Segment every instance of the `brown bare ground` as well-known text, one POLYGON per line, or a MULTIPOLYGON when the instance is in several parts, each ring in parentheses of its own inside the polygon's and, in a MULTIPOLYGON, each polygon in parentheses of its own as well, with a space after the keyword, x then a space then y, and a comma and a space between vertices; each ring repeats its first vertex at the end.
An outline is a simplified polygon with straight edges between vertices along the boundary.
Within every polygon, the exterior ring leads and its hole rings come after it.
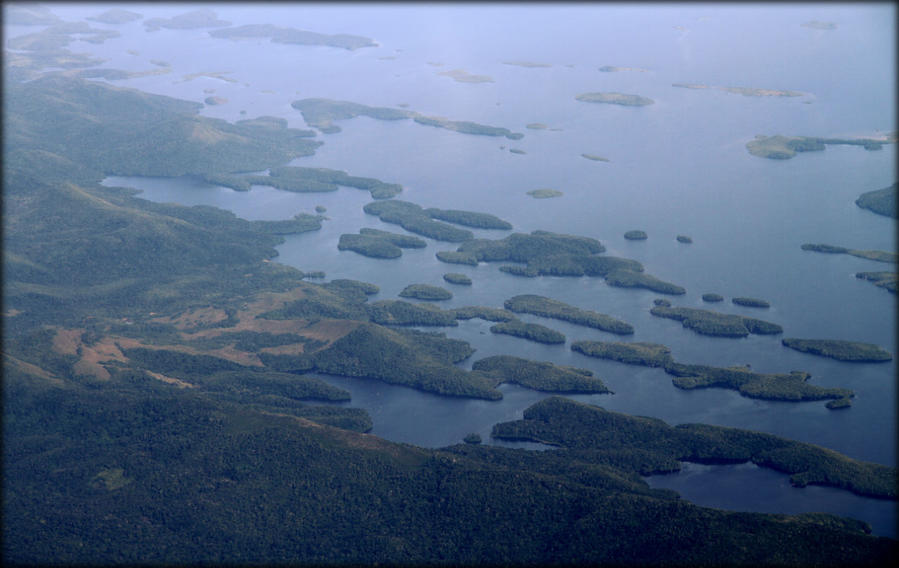
POLYGON ((34 364, 28 363, 10 355, 4 354, 4 361, 5 363, 13 366, 26 374, 49 381, 58 386, 63 386, 65 382, 52 374, 34 364))
POLYGON ((169 384, 172 384, 181 388, 197 388, 194 384, 189 383, 176 378, 171 377, 161 374, 153 372, 146 370, 144 370, 147 374, 156 379, 169 384))
POLYGON ((81 336, 86 330, 82 328, 68 329, 61 328, 57 328, 57 332, 53 339, 52 346, 53 350, 60 354, 69 355, 78 355, 78 348, 82 345, 81 340, 81 336))

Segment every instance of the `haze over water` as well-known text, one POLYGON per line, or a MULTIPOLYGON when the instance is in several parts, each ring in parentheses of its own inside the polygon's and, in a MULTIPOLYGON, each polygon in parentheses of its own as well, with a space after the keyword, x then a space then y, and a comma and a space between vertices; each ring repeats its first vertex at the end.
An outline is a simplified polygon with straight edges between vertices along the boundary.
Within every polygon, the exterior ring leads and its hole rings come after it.
MULTIPOLYGON (((525 135, 522 140, 467 135, 405 121, 388 122, 362 117, 337 122, 343 132, 316 136, 326 144, 292 165, 333 168, 405 186, 398 198, 424 206, 490 212, 510 222, 518 232, 546 230, 598 238, 612 255, 640 260, 648 273, 688 289, 671 303, 757 317, 783 325, 785 337, 841 339, 874 343, 895 352, 895 296, 853 276, 859 271, 895 270, 895 266, 844 255, 824 255, 800 250, 801 243, 827 243, 851 248, 895 251, 895 222, 855 206, 860 193, 889 186, 896 180, 895 147, 870 152, 854 146, 833 146, 780 161, 750 156, 744 145, 756 135, 845 137, 878 135, 895 129, 895 16, 892 4, 706 5, 574 4, 248 5, 212 6, 220 18, 236 24, 268 23, 323 33, 344 33, 372 37, 379 46, 355 50, 270 43, 267 39, 234 41, 211 38, 207 29, 146 31, 141 23, 91 26, 119 30, 123 35, 98 45, 76 42, 71 48, 104 56, 110 69, 148 70, 155 59, 171 63, 171 73, 111 83, 200 102, 213 90, 228 103, 204 108, 202 114, 232 121, 266 114, 286 118, 291 127, 308 128, 292 100, 320 97, 395 108, 507 128, 525 135), (577 102, 577 94, 601 91, 632 93, 653 99, 655 104, 640 108, 577 102), (675 88, 672 82, 799 91, 800 97, 750 97, 718 90, 675 88), (438 73, 455 69, 491 77, 493 82, 464 83, 438 73), (740 308, 729 302, 736 295, 769 300, 771 309, 740 308), (558 188, 564 196, 537 201, 524 193, 535 188, 558 188), (206 77, 183 81, 185 74, 224 71, 234 82, 206 77), (621 235, 632 228, 646 230, 648 241, 627 241, 621 235), (709 306, 699 296, 716 291, 728 300, 709 306), (801 26, 809 21, 835 22, 835 30, 801 26), (693 244, 677 243, 677 234, 691 235, 693 244), (584 153, 606 157, 608 162, 585 160, 584 153), (603 65, 634 69, 601 73, 603 65), (526 67, 508 62, 542 63, 548 67, 526 67), (543 131, 525 128, 534 122, 548 125, 543 131)), ((426 249, 407 249, 399 260, 376 260, 336 249, 339 236, 366 227, 403 231, 361 211, 370 194, 348 187, 332 193, 295 194, 258 186, 245 194, 191 180, 108 178, 105 184, 138 187, 149 200, 222 206, 247 219, 283 219, 325 205, 328 218, 320 231, 286 237, 276 260, 306 270, 376 283, 382 291, 371 300, 392 299, 410 282, 444 285, 442 274, 462 271, 473 279, 472 287, 451 287, 455 297, 440 307, 497 306, 516 294, 539 294, 628 321, 637 332, 624 340, 665 343, 678 361, 723 366, 746 364, 761 372, 809 371, 813 385, 850 388, 856 393, 851 409, 831 412, 820 402, 785 403, 750 399, 726 389, 678 390, 663 371, 587 358, 568 349, 575 340, 622 341, 618 336, 558 321, 524 316, 566 334, 565 346, 549 346, 489 333, 489 323, 474 319, 440 331, 469 342, 478 350, 463 366, 493 354, 508 354, 591 369, 615 394, 572 396, 610 410, 657 417, 672 424, 698 422, 758 430, 828 447, 854 458, 895 466, 895 364, 847 364, 786 349, 777 335, 732 339, 700 336, 667 319, 649 315, 656 292, 610 287, 599 278, 520 278, 499 272, 495 262, 473 267, 440 263, 433 254, 456 246, 429 239, 426 249)), ((366 408, 374 419, 374 435, 431 447, 457 443, 469 432, 478 432, 488 444, 492 424, 513 419, 546 394, 506 384, 502 401, 452 399, 360 379, 324 377, 354 395, 350 405, 366 408)), ((895 505, 820 487, 789 488, 787 476, 752 466, 688 466, 678 475, 650 478, 650 484, 673 487, 695 503, 725 508, 787 512, 824 510, 868 520, 879 534, 895 535, 895 505)), ((196 8, 191 5, 151 6, 129 4, 122 7, 149 17, 170 17, 196 8)), ((113 7, 60 4, 51 7, 64 20, 78 20, 113 7)), ((478 237, 503 238, 509 231, 474 231, 478 237)), ((34 30, 13 27, 8 35, 34 30)))

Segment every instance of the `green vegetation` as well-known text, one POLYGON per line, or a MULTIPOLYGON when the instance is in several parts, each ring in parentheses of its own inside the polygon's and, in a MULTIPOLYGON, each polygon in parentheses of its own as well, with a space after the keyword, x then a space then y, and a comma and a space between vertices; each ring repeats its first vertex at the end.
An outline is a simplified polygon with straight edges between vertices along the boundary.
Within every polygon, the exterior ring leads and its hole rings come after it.
MULTIPOLYGON (((367 434, 372 419, 358 407, 306 405, 305 398, 346 401, 346 393, 305 372, 337 373, 449 395, 499 399, 494 378, 453 366, 472 354, 470 344, 435 334, 383 327, 365 320, 372 314, 402 320, 403 308, 441 318, 439 309, 399 302, 369 306, 366 300, 378 287, 359 281, 303 282, 325 274, 268 262, 281 238, 220 209, 147 202, 125 189, 98 185, 107 175, 214 176, 274 168, 318 146, 303 133, 271 121, 233 125, 196 116, 199 105, 60 76, 25 82, 4 83, 4 333, 3 397, 4 560, 12 564, 344 564, 504 563, 631 564, 890 564, 896 542, 865 535, 861 524, 825 515, 788 516, 732 513, 701 508, 675 499, 671 492, 651 490, 627 465, 642 462, 647 453, 534 452, 464 444, 439 450, 392 443, 367 434)), ((797 469, 800 482, 815 482, 819 470, 797 469)), ((78 66, 86 60, 63 55, 57 62, 78 66)), ((881 472, 861 468, 873 486, 881 472)), ((834 459, 851 474, 857 466, 834 459)))
POLYGON ((403 248, 422 248, 426 246, 426 242, 416 237, 383 231, 375 229, 362 228, 359 234, 341 234, 338 244, 338 250, 351 250, 360 254, 374 258, 383 258, 388 259, 401 257, 403 248))
POLYGON ((440 117, 432 117, 413 113, 413 119, 416 123, 428 126, 432 126, 466 134, 480 135, 497 137, 500 136, 513 140, 518 140, 524 137, 522 133, 515 133, 505 128, 489 126, 467 121, 454 121, 440 117))
POLYGON ((528 313, 544 317, 557 319, 621 335, 633 334, 634 330, 631 325, 607 315, 588 310, 584 310, 549 298, 537 295, 519 295, 505 301, 504 306, 507 310, 517 313, 528 313))
POLYGON ((864 193, 855 201, 856 205, 864 209, 867 209, 877 214, 897 218, 896 195, 899 184, 895 183, 885 188, 864 193))
POLYGON ((228 99, 222 97, 214 96, 209 96, 204 99, 204 104, 212 106, 221 105, 227 103, 228 99))
POLYGON ((521 139, 523 135, 504 128, 488 126, 466 121, 454 121, 439 117, 425 116, 413 111, 383 107, 371 107, 357 103, 327 99, 314 98, 294 101, 291 106, 300 111, 308 125, 326 133, 340 132, 340 128, 332 121, 350 119, 359 116, 367 116, 380 120, 399 120, 412 119, 419 124, 443 128, 460 133, 491 136, 502 136, 514 140, 521 139))
POLYGON ((831 450, 759 432, 700 424, 684 424, 673 427, 658 419, 625 415, 556 396, 542 400, 525 410, 524 419, 495 425, 491 437, 548 443, 572 450, 588 450, 601 453, 596 457, 604 462, 612 458, 616 466, 643 475, 666 472, 672 460, 706 463, 740 463, 749 462, 789 474, 791 483, 798 488, 811 484, 830 486, 866 496, 896 499, 896 468, 854 460, 831 450), (623 458, 629 455, 639 455, 643 460, 640 466, 629 465, 623 458))
POLYGON ((715 293, 704 293, 702 296, 702 300, 711 303, 722 302, 725 298, 719 294, 715 293))
POLYGON ((366 213, 378 216, 384 222, 398 224, 408 231, 438 240, 450 242, 462 242, 473 238, 471 231, 460 229, 439 221, 432 220, 421 207, 413 203, 397 200, 388 200, 369 203, 362 208, 366 213))
POLYGON ((194 29, 216 27, 224 27, 231 26, 231 22, 219 20, 215 12, 210 9, 205 8, 188 12, 170 18, 152 18, 144 20, 143 24, 148 32, 157 31, 161 28, 174 29, 194 29))
POLYGON ((443 262, 453 264, 461 264, 475 266, 479 263, 477 259, 473 254, 455 251, 438 251, 436 254, 437 259, 443 262))
POLYGON ((581 156, 587 159, 594 161, 606 162, 610 162, 610 160, 604 157, 598 155, 582 153, 581 156))
POLYGON ((510 153, 521 155, 527 154, 525 153, 527 152, 523 150, 518 148, 510 148, 510 153))
POLYGON ((534 198, 539 199, 544 199, 549 198, 560 197, 564 195, 561 191, 553 189, 543 188, 545 189, 538 189, 527 191, 526 194, 534 198))
MULTIPOLYGON (((238 558, 278 563, 426 563, 438 557, 452 564, 528 564, 545 560, 549 548, 555 561, 574 564, 784 564, 889 565, 896 548, 893 540, 867 536, 862 525, 828 515, 796 516, 737 513, 702 508, 649 488, 629 465, 641 457, 614 463, 613 450, 534 452, 471 444, 435 450, 388 442, 372 436, 315 424, 289 411, 274 413, 221 400, 205 399, 192 393, 88 392, 83 389, 37 388, 25 378, 4 376, 5 385, 17 402, 5 407, 4 480, 4 556, 9 563, 40 564, 52 560, 67 563, 228 563, 238 558)), ((837 459, 851 473, 869 465, 837 459)), ((654 455, 630 447, 618 453, 624 456, 654 455)), ((547 426, 560 427, 554 418, 547 426)))
POLYGON ((537 270, 526 266, 516 265, 502 265, 497 269, 500 271, 517 276, 532 277, 540 276, 537 270))
POLYGON ((436 306, 429 304, 412 303, 401 300, 381 300, 368 306, 369 316, 373 322, 381 324, 398 325, 439 326, 458 326, 456 318, 452 312, 442 310, 436 306))
POLYGON ((512 383, 540 391, 570 393, 611 393, 600 379, 594 377, 591 371, 572 367, 558 366, 549 362, 538 362, 511 356, 501 355, 480 359, 473 364, 472 369, 488 376, 496 378, 497 384, 506 383, 512 383))
POLYGON ((693 241, 691 237, 684 235, 677 235, 676 240, 681 243, 687 244, 691 244, 693 241))
POLYGON ((626 269, 617 269, 606 274, 605 279, 608 284, 615 287, 636 288, 645 288, 660 293, 674 295, 682 295, 687 292, 683 287, 661 280, 653 276, 644 273, 626 269))
POLYGON ((463 442, 467 444, 481 444, 482 440, 480 435, 476 433, 469 433, 463 438, 463 442))
POLYGON ((584 93, 575 97, 578 101, 594 103, 605 103, 626 106, 646 106, 655 103, 652 99, 632 94, 626 94, 614 92, 593 92, 591 93, 584 93))
POLYGON ((114 8, 105 11, 97 16, 89 17, 85 19, 107 24, 125 24, 142 18, 141 14, 122 9, 114 8))
POLYGON ((405 235, 377 229, 367 228, 363 228, 359 231, 362 235, 382 238, 401 248, 425 248, 428 244, 422 239, 409 235, 405 235))
POLYGON ((411 284, 405 287, 399 294, 400 297, 431 301, 449 300, 453 297, 452 293, 442 287, 418 283, 420 284, 411 284))
POLYGON ((510 321, 498 323, 490 327, 490 331, 494 333, 505 334, 547 344, 562 344, 566 341, 564 334, 539 324, 527 323, 517 320, 510 320, 510 321))
POLYGON ((829 409, 834 410, 845 409, 851 407, 851 399, 847 397, 847 398, 836 399, 827 402, 825 406, 829 409))
POLYGON ((839 388, 823 388, 806 383, 811 375, 800 371, 794 371, 788 374, 765 374, 752 372, 747 367, 732 367, 726 368, 678 363, 674 361, 668 347, 653 343, 614 343, 594 341, 578 341, 571 344, 572 350, 588 356, 616 361, 627 364, 663 368, 665 372, 675 377, 672 381, 677 388, 688 389, 715 387, 732 389, 749 398, 795 402, 847 398, 854 396, 851 390, 839 388))
POLYGON ((472 281, 471 278, 464 274, 458 273, 446 273, 442 276, 444 280, 449 283, 459 285, 472 285, 472 281))
POLYGON ((624 343, 620 342, 578 341, 572 343, 571 350, 578 352, 591 357, 606 359, 628 364, 652 367, 664 367, 673 361, 669 348, 663 345, 653 343, 633 342, 624 343))
POLYGON ((876 286, 881 287, 895 294, 897 290, 897 283, 899 279, 896 272, 891 272, 882 271, 878 272, 862 272, 856 273, 856 278, 862 279, 873 282, 876 286))
POLYGON ((314 355, 315 368, 321 372, 353 377, 362 377, 379 380, 393 384, 399 384, 443 395, 483 398, 495 401, 503 396, 491 386, 489 381, 478 374, 468 372, 453 366, 451 362, 423 351, 413 337, 372 324, 363 324, 356 329, 333 343, 331 347, 314 355))
POLYGON ((899 262, 899 255, 892 252, 872 250, 865 250, 849 249, 845 247, 823 244, 815 244, 808 243, 801 245, 802 250, 831 254, 846 254, 875 261, 889 263, 895 263, 899 262))
POLYGON ((727 388, 737 390, 742 396, 767 400, 792 401, 796 402, 846 398, 854 395, 851 390, 840 388, 823 388, 806 383, 811 375, 801 371, 793 371, 787 374, 769 374, 755 373, 744 367, 734 367, 724 368, 701 365, 688 365, 677 363, 671 363, 664 368, 666 372, 676 377, 672 383, 679 388, 688 389, 714 387, 727 388))
POLYGON ((877 345, 843 340, 823 340, 784 338, 782 344, 787 347, 803 352, 828 357, 842 361, 861 362, 884 362, 892 360, 892 355, 877 345))
POLYGON ((745 337, 751 334, 778 334, 783 332, 782 327, 776 324, 738 315, 720 313, 708 310, 680 307, 671 307, 657 306, 650 309, 652 315, 676 320, 682 322, 683 326, 700 334, 722 337, 745 337))
POLYGON ((493 82, 493 80, 490 76, 473 74, 461 69, 455 69, 453 70, 439 72, 438 75, 451 77, 454 80, 458 82, 471 83, 482 83, 493 82))
POLYGON ((732 303, 736 305, 747 307, 764 308, 770 308, 770 303, 764 300, 754 298, 746 297, 732 297, 732 303))
POLYGON ((476 228, 506 230, 511 230, 512 226, 510 223, 490 214, 459 210, 447 210, 432 208, 424 209, 425 214, 432 218, 465 226, 476 228))
POLYGON ((672 305, 670 301, 662 298, 657 298, 653 300, 653 305, 656 306, 671 307, 671 304, 672 305))
MULTIPOLYGON (((249 191, 252 185, 268 186, 296 193, 337 191, 340 186, 353 187, 369 191, 374 199, 387 199, 398 195, 402 190, 402 186, 398 184, 386 183, 376 179, 349 175, 343 171, 324 168, 311 168, 288 166, 270 168, 270 175, 256 175, 208 174, 203 176, 203 180, 240 191, 249 191)), ((260 117, 256 119, 237 121, 239 126, 264 132, 278 129, 282 123, 286 128, 286 120, 272 117, 260 117)))
POLYGON ((466 307, 454 308, 448 311, 452 313, 456 319, 465 320, 476 318, 494 322, 507 322, 517 319, 515 315, 507 310, 503 309, 493 308, 481 306, 464 306, 466 307))
POLYGON ((370 235, 358 234, 341 234, 338 244, 338 250, 350 250, 372 258, 379 258, 388 259, 399 258, 402 254, 401 248, 393 244, 387 239, 370 235))
POLYGON ((328 35, 286 27, 281 27, 269 24, 252 24, 211 31, 210 36, 218 38, 238 40, 253 38, 269 38, 272 43, 303 45, 320 45, 351 50, 367 47, 372 47, 378 45, 372 40, 365 37, 343 34, 328 35))
POLYGON ((818 151, 823 151, 827 145, 832 144, 863 146, 867 150, 881 150, 884 143, 895 143, 895 136, 888 136, 881 138, 858 138, 852 139, 809 137, 803 137, 767 136, 759 135, 745 145, 749 153, 755 156, 772 159, 789 159, 795 156, 797 152, 818 151))
POLYGON ((630 230, 624 233, 624 238, 630 240, 646 240, 648 237, 645 231, 639 230, 630 230))

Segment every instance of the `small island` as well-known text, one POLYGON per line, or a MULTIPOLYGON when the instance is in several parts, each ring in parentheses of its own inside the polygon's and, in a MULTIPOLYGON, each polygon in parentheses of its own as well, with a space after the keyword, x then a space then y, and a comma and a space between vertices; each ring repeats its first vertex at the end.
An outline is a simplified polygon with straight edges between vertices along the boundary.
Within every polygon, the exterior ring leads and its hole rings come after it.
POLYGON ((527 191, 526 194, 536 199, 544 199, 551 198, 560 197, 564 194, 560 190, 548 189, 538 189, 527 191))
POLYGON ((447 273, 443 275, 443 279, 447 282, 452 284, 461 285, 472 285, 472 281, 471 278, 464 274, 458 273, 447 273))
POLYGON ((144 21, 143 24, 148 32, 158 31, 160 28, 175 29, 195 29, 221 27, 231 26, 231 22, 218 19, 216 14, 213 10, 206 8, 187 12, 171 18, 151 18, 144 21))
POLYGON ((216 96, 209 96, 204 99, 205 104, 211 106, 221 105, 227 103, 229 99, 225 98, 216 96))
POLYGON ((122 9, 114 8, 116 9, 110 9, 96 16, 85 18, 88 20, 102 23, 115 25, 128 23, 142 18, 143 16, 137 13, 122 9))
POLYGON ((400 297, 407 298, 411 298, 428 301, 439 301, 452 299, 453 295, 449 290, 436 286, 424 284, 412 284, 405 287, 399 294, 400 297))
POLYGON ((892 355, 877 345, 843 340, 824 340, 789 338, 783 338, 781 344, 792 349, 806 353, 832 358, 840 361, 855 362, 887 362, 892 360, 892 355))
POLYGON ((525 155, 526 153, 527 152, 518 148, 510 148, 509 151, 511 153, 521 155, 525 155))
POLYGON ((645 240, 649 237, 646 232, 641 230, 630 230, 624 233, 624 238, 628 240, 645 240))
POLYGON ((504 61, 503 64, 512 66, 516 66, 528 68, 548 68, 552 66, 551 64, 541 63, 526 61, 504 61))
POLYGON ((270 24, 252 24, 211 31, 209 35, 216 38, 238 40, 260 38, 269 38, 272 43, 303 45, 319 45, 352 50, 368 47, 373 47, 377 45, 374 41, 369 38, 346 34, 337 34, 333 35, 323 34, 292 28, 275 26, 270 24))
POLYGON ((830 254, 846 254, 879 262, 892 263, 894 264, 899 262, 899 255, 892 252, 873 250, 864 250, 850 249, 845 247, 825 244, 817 244, 808 243, 801 245, 801 250, 830 254))
POLYGON ((504 308, 514 313, 526 313, 569 322, 621 335, 629 335, 634 333, 634 328, 630 324, 601 313, 589 310, 584 310, 557 300, 537 295, 528 294, 515 296, 504 302, 504 308))
POLYGON ((770 303, 764 300, 754 298, 746 297, 735 297, 731 299, 733 304, 745 307, 764 308, 770 308, 770 303))
POLYGON ((496 380, 496 386, 503 383, 513 383, 528 388, 545 392, 603 394, 611 392, 599 378, 594 377, 592 371, 566 366, 559 366, 549 362, 541 362, 505 355, 484 358, 473 363, 472 370, 480 372, 496 380))
POLYGON ((673 295, 683 295, 687 291, 681 286, 661 280, 651 275, 627 269, 617 269, 606 274, 605 279, 606 283, 614 287, 633 288, 642 288, 654 291, 659 293, 673 295))
POLYGON ((611 66, 607 65, 599 68, 598 71, 607 73, 612 72, 648 72, 648 69, 641 68, 637 67, 631 67, 611 66))
POLYGON ((587 356, 616 361, 621 363, 651 367, 661 367, 666 373, 675 377, 672 382, 676 387, 687 390, 702 388, 725 388, 735 390, 745 397, 768 400, 789 401, 793 402, 842 399, 854 396, 852 391, 847 389, 818 387, 807 382, 811 375, 801 371, 795 371, 785 374, 773 374, 755 373, 747 367, 730 367, 724 368, 705 365, 684 364, 674 361, 669 348, 663 345, 652 343, 614 343, 594 341, 578 341, 572 343, 571 349, 587 356))
POLYGON ((721 302, 725 299, 722 295, 715 293, 704 293, 701 297, 703 301, 711 303, 721 302))
POLYGON ((850 139, 795 136, 791 137, 778 135, 772 136, 758 135, 746 144, 747 151, 754 156, 771 159, 792 159, 798 152, 823 151, 829 144, 862 146, 866 150, 881 150, 883 144, 896 143, 896 133, 876 138, 856 138, 850 139))
POLYGON ((438 75, 447 76, 458 82, 469 83, 490 83, 494 82, 492 76, 472 74, 462 69, 447 70, 449 71, 438 72, 438 75))
POLYGON ((414 203, 397 200, 384 200, 366 204, 363 208, 364 212, 370 214, 378 216, 383 222, 397 224, 408 231, 437 240, 449 242, 461 242, 473 239, 474 235, 471 231, 460 229, 446 223, 431 219, 422 207, 414 203))
POLYGON ((633 94, 628 94, 613 92, 592 92, 581 94, 575 97, 578 101, 594 103, 599 103, 614 104, 624 106, 646 106, 655 103, 652 99, 633 94))
POLYGON ((482 443, 482 439, 480 435, 476 433, 469 433, 463 438, 463 442, 467 444, 474 444, 474 445, 482 443))
POLYGON ((442 262, 453 264, 460 264, 473 266, 477 266, 478 262, 477 258, 473 255, 469 253, 454 251, 438 251, 435 256, 442 262))
POLYGON ((402 248, 422 248, 426 246, 426 242, 416 237, 387 232, 374 229, 362 228, 359 234, 341 234, 338 244, 338 250, 350 250, 369 257, 386 259, 399 258, 402 254, 402 248))
POLYGON ((602 162, 609 162, 611 161, 607 158, 598 155, 583 153, 582 152, 581 156, 588 160, 602 162))
POLYGON ((384 325, 415 326, 435 326, 439 327, 448 326, 453 327, 458 325, 456 316, 449 311, 445 311, 432 304, 426 303, 412 303, 401 300, 382 300, 366 306, 368 315, 372 322, 384 325))
POLYGON ((516 319, 511 321, 498 323, 490 327, 491 333, 505 334, 547 344, 564 344, 566 339, 564 334, 539 324, 526 323, 516 319))
POLYGON ((652 315, 676 320, 682 322, 683 327, 699 334, 720 337, 747 337, 750 333, 755 334, 769 335, 783 333, 782 326, 765 321, 732 314, 724 314, 708 310, 682 307, 671 307, 655 306, 649 311, 652 315))
POLYGON ((676 240, 681 243, 688 244, 692 244, 693 241, 691 237, 684 235, 676 235, 676 240))

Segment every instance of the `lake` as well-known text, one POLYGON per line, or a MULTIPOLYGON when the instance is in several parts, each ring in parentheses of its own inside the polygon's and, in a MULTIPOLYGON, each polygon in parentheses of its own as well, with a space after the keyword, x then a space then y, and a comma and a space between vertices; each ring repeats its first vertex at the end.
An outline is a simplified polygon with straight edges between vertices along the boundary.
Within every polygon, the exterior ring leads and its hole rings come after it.
MULTIPOLYGON (((784 337, 843 339, 874 343, 894 352, 896 296, 854 276, 859 271, 895 270, 895 266, 844 255, 824 255, 799 249, 806 242, 895 251, 895 221, 858 208, 853 202, 861 193, 885 187, 897 180, 895 147, 874 151, 836 145, 782 161, 750 156, 744 145, 757 135, 870 136, 896 129, 893 5, 658 5, 547 4, 451 5, 230 5, 215 6, 218 17, 237 23, 271 23, 319 32, 355 34, 373 38, 379 45, 358 50, 214 39, 206 29, 145 31, 140 21, 116 26, 91 23, 123 34, 100 44, 73 42, 72 51, 89 51, 107 59, 105 67, 147 71, 155 59, 171 63, 171 73, 112 83, 200 102, 213 92, 229 102, 203 108, 202 114, 232 121, 266 114, 286 118, 291 127, 308 128, 290 102, 302 98, 332 98, 503 127, 525 134, 522 140, 467 135, 405 121, 380 121, 363 117, 338 122, 342 132, 317 136, 325 145, 292 165, 333 168, 405 186, 399 198, 425 206, 489 212, 512 223, 516 232, 546 230, 598 238, 612 255, 640 260, 648 273, 686 288, 687 295, 669 298, 675 306, 702 307, 774 321, 784 327, 784 337), (631 93, 654 99, 652 106, 630 107, 576 101, 577 94, 601 91, 631 93), (801 97, 751 97, 715 89, 676 88, 674 83, 800 91, 801 97), (739 308, 728 300, 738 295, 769 300, 770 309, 739 308), (493 80, 468 84, 439 73, 458 69, 493 80), (564 192, 560 198, 536 200, 525 193, 543 187, 564 192), (647 241, 627 241, 622 235, 633 228, 648 232, 647 241), (718 292, 728 301, 710 306, 700 299, 705 292, 718 292), (835 30, 803 26, 809 21, 836 22, 835 30), (185 75, 218 72, 231 80, 185 75), (585 160, 584 153, 604 156, 609 162, 585 160), (675 241, 678 234, 690 235, 692 245, 675 241), (601 72, 605 65, 631 69, 601 72)), ((584 327, 525 315, 567 335, 567 345, 547 346, 489 332, 490 323, 475 319, 440 331, 471 343, 478 351, 463 366, 488 355, 508 354, 590 369, 615 393, 571 397, 612 410, 660 418, 672 424, 698 422, 757 430, 825 446, 859 459, 896 466, 896 364, 847 364, 786 349, 777 335, 732 339, 701 336, 648 312, 658 293, 610 287, 599 278, 514 277, 485 262, 476 267, 440 263, 434 253, 456 247, 429 239, 427 248, 406 250, 400 259, 380 260, 337 249, 338 236, 367 227, 403 231, 361 211, 370 194, 350 187, 331 193, 297 194, 261 187, 242 193, 189 179, 109 178, 103 183, 138 188, 147 200, 220 206, 248 219, 285 219, 324 205, 328 218, 320 231, 285 237, 276 260, 305 270, 324 270, 328 279, 349 278, 376 283, 382 291, 372 299, 393 299, 407 284, 418 282, 450 287, 455 296, 440 307, 497 306, 516 294, 539 294, 628 321, 637 331, 625 340, 665 343, 678 361, 723 366, 746 364, 761 372, 809 371, 814 385, 850 388, 856 393, 851 409, 830 412, 822 402, 789 403, 754 400, 725 389, 678 390, 663 371, 592 359, 569 350, 572 340, 620 341, 620 337, 584 327), (463 272, 474 281, 468 288, 443 283, 445 272, 463 272)), ((350 405, 366 408, 374 420, 374 435, 435 448, 459 442, 469 432, 478 432, 488 444, 491 425, 520 417, 523 409, 548 395, 506 384, 502 401, 453 399, 361 379, 325 377, 353 394, 350 405)), ((896 535, 895 505, 825 488, 791 489, 785 475, 751 466, 687 466, 680 474, 649 478, 651 485, 675 488, 694 503, 722 508, 776 512, 827 511, 865 519, 881 534, 896 535)), ((53 5, 64 19, 79 19, 108 9, 104 6, 53 5)), ((127 5, 145 16, 171 17, 192 7, 127 5)), ((478 237, 503 238, 509 231, 476 230, 478 237)), ((9 35, 34 30, 14 26, 9 35)))

